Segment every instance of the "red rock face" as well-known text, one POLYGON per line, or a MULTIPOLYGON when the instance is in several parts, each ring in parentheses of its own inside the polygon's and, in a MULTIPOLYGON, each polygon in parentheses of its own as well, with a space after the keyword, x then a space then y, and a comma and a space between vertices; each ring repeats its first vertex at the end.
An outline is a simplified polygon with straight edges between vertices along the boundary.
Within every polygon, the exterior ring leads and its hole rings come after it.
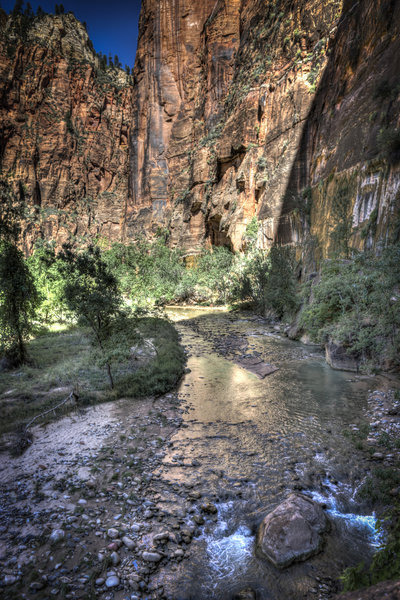
POLYGON ((183 246, 191 254, 208 244, 225 244, 238 251, 247 225, 255 214, 261 223, 259 243, 266 248, 277 240, 291 243, 302 242, 311 229, 320 256, 329 253, 334 197, 346 183, 348 190, 348 210, 353 212, 354 244, 360 246, 366 243, 360 234, 375 208, 379 215, 375 236, 367 235, 369 245, 388 231, 388 215, 399 210, 393 199, 399 187, 395 167, 389 166, 376 142, 380 127, 395 127, 399 115, 398 94, 393 91, 383 118, 375 90, 387 82, 395 90, 395 74, 398 70, 398 6, 388 0, 359 3, 335 1, 323 5, 319 2, 249 0, 194 3, 173 0, 143 2, 138 55, 135 70, 136 82, 133 142, 132 201, 129 207, 129 230, 154 230, 159 226, 170 228, 172 244, 183 246), (374 190, 364 193, 372 176, 374 190))
MULTIPOLYGON (((208 0, 195 3, 188 0, 143 0, 134 77, 129 83, 122 72, 107 75, 99 71, 84 28, 70 16, 48 17, 35 24, 23 43, 16 38, 16 52, 9 51, 10 23, 3 20, 0 61, 2 75, 0 121, 2 135, 0 148, 3 172, 10 173, 38 214, 41 234, 62 241, 71 233, 129 241, 139 234, 153 235, 159 227, 169 229, 171 245, 180 245, 191 255, 212 244, 224 244, 237 251, 242 248, 246 226, 255 215, 260 222, 259 245, 266 248, 276 241, 302 244, 311 239, 314 259, 332 251, 331 231, 337 219, 336 198, 345 196, 346 210, 354 227, 352 243, 361 248, 393 233, 399 208, 400 171, 387 132, 396 132, 399 125, 399 4, 390 0, 366 0, 355 5, 351 0, 332 0, 323 4, 318 0, 208 0)), ((27 228, 27 244, 34 237, 27 228)))
POLYGON ((35 223, 26 224, 25 243, 28 251, 37 235, 55 239, 60 243, 69 239, 70 234, 78 236, 88 235, 117 239, 123 234, 128 187, 128 152, 131 123, 132 91, 122 70, 109 74, 98 71, 98 61, 91 51, 86 30, 72 15, 48 16, 33 22, 23 43, 20 36, 14 36, 9 21, 3 19, 0 49, 1 97, 0 119, 1 139, 1 172, 9 175, 19 191, 33 207, 35 223))

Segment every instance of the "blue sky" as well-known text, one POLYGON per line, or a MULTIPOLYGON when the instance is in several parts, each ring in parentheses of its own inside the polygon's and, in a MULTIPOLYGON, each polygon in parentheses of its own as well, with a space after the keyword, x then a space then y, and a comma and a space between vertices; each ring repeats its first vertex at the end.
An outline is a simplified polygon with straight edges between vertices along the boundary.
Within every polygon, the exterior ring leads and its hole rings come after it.
MULTIPOLYGON (((54 13, 55 4, 64 4, 65 12, 72 11, 78 19, 87 23, 89 35, 96 51, 108 55, 110 51, 113 57, 117 54, 123 66, 128 65, 132 67, 134 63, 137 41, 139 13, 140 13, 141 0, 96 0, 65 0, 61 2, 56 2, 45 0, 30 0, 31 5, 35 12, 39 5, 47 12, 54 13)), ((0 6, 8 13, 14 6, 15 0, 0 0, 0 6)))

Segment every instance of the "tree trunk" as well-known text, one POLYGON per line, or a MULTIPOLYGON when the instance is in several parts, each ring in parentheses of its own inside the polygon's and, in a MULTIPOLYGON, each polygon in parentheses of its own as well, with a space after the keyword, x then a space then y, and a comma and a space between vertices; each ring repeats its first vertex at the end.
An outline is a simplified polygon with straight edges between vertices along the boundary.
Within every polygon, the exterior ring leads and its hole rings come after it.
POLYGON ((114 383, 112 374, 110 365, 108 364, 110 363, 106 363, 107 372, 110 383, 111 389, 114 389, 114 383))

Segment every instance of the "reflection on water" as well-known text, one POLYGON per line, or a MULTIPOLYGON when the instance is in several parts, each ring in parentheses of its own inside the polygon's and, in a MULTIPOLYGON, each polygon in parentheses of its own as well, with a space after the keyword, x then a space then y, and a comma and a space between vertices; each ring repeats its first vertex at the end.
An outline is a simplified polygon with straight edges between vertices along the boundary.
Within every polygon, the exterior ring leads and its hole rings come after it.
POLYGON ((321 573, 340 573, 343 567, 358 561, 359 555, 368 556, 377 540, 374 536, 375 520, 372 515, 364 516, 352 497, 360 478, 352 444, 343 435, 343 430, 351 423, 359 421, 366 404, 366 393, 372 382, 358 378, 351 381, 348 374, 331 370, 318 351, 273 335, 265 335, 265 326, 251 319, 238 319, 222 313, 208 315, 191 310, 173 309, 169 315, 178 322, 178 327, 191 354, 188 363, 190 371, 180 386, 180 397, 186 401, 185 426, 172 438, 170 450, 164 459, 166 468, 161 474, 171 480, 192 485, 219 503, 218 523, 206 525, 199 542, 196 559, 193 563, 193 592, 183 597, 208 598, 228 598, 234 591, 250 585, 258 591, 260 600, 296 598, 311 586, 307 568, 319 569, 321 573), (300 489, 326 504, 334 526, 324 553, 302 565, 296 565, 280 573, 254 556, 254 532, 263 517, 294 489, 300 489), (246 336, 249 349, 279 367, 279 371, 263 380, 214 352, 206 332, 211 332, 214 340, 235 333, 246 336), (173 455, 181 457, 178 465, 173 455), (341 482, 336 487, 331 481, 341 482))

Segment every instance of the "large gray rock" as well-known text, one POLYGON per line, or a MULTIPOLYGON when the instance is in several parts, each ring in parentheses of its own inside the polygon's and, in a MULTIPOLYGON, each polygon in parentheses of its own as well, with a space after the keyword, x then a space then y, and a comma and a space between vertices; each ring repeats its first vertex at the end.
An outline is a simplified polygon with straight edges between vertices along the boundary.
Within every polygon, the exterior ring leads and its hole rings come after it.
POLYGON ((328 529, 329 523, 321 506, 309 498, 300 494, 292 494, 273 511, 265 517, 259 528, 257 536, 257 551, 276 566, 282 568, 287 566, 294 562, 304 560, 319 552, 322 546, 323 540, 322 534, 328 529))
POLYGON ((353 357, 346 353, 346 349, 342 346, 333 341, 329 341, 325 346, 326 358, 327 363, 334 369, 339 370, 354 372, 358 372, 359 368, 358 361, 353 357))

